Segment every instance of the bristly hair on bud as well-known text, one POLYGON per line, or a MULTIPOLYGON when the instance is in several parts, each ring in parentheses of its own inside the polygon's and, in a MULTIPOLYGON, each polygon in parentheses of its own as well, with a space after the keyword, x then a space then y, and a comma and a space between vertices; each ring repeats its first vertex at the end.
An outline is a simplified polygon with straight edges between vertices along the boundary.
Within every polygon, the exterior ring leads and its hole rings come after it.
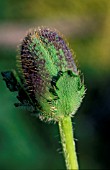
MULTIPOLYGON (((85 93, 85 88, 74 60, 74 55, 70 50, 69 46, 59 32, 53 29, 50 29, 46 27, 39 27, 41 28, 30 30, 23 40, 19 48, 19 53, 17 57, 17 62, 19 66, 18 71, 19 75, 18 76, 14 73, 8 72, 8 75, 12 75, 13 80, 15 76, 18 83, 18 87, 16 84, 18 91, 18 99, 20 102, 20 104, 16 104, 16 106, 22 105, 26 105, 31 106, 35 115, 39 116, 40 120, 51 121, 58 121, 62 119, 67 116, 72 117, 75 113, 79 107, 81 103, 85 93)), ((7 74, 6 72, 2 74, 6 82, 8 82, 7 74)))

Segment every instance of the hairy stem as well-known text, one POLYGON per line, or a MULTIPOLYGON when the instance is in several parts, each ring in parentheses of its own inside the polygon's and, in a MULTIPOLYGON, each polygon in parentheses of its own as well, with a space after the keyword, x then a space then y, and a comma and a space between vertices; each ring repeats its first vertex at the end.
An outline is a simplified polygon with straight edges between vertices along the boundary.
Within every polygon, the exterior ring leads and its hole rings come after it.
POLYGON ((61 121, 59 121, 59 128, 60 132, 61 140, 62 145, 65 159, 67 169, 76 170, 78 170, 77 156, 76 155, 75 144, 73 136, 73 132, 71 119, 70 117, 66 117, 61 121))

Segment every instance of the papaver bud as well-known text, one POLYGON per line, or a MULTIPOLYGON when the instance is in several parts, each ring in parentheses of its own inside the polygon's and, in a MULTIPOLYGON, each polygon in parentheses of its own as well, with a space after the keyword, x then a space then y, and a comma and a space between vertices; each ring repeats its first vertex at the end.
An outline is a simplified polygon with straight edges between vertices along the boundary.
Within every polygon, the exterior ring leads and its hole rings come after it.
POLYGON ((19 66, 18 68, 20 80, 23 87, 23 89, 28 97, 21 99, 23 95, 19 92, 18 98, 21 103, 26 102, 33 106, 35 114, 39 116, 41 120, 52 121, 50 120, 58 121, 66 116, 73 116, 80 105, 85 92, 84 84, 82 82, 77 68, 74 59, 74 54, 70 49, 68 45, 62 36, 55 30, 43 27, 37 29, 31 30, 25 37, 21 43, 19 50, 18 60, 19 66), (29 98, 29 101, 26 99, 29 98))

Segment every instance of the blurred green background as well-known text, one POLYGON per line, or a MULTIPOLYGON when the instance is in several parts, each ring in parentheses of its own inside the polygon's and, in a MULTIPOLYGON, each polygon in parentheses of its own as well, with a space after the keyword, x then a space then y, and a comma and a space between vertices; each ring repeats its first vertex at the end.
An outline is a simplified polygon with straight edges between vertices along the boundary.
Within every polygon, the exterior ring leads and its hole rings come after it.
MULTIPOLYGON (((110 169, 109 157, 110 145, 110 1, 106 0, 38 0, 0 0, 0 71, 9 70, 16 67, 16 60, 15 58, 17 54, 16 47, 19 44, 29 28, 40 26, 44 26, 53 27, 57 29, 65 35, 71 47, 75 51, 77 58, 79 67, 84 74, 86 87, 87 87, 87 93, 81 107, 73 119, 73 126, 75 131, 76 145, 77 152, 80 169, 110 169)), ((0 170, 26 170, 49 169, 65 169, 65 168, 57 125, 47 124, 30 115, 25 109, 15 108, 13 104, 17 101, 16 97, 17 93, 10 93, 0 75, 0 170)))

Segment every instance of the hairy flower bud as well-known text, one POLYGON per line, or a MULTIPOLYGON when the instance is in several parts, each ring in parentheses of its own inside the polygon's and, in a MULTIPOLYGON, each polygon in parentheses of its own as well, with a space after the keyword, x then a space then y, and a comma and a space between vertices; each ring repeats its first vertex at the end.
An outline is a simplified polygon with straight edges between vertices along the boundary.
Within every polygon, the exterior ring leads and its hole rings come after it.
POLYGON ((48 28, 43 27, 36 29, 30 31, 23 40, 19 48, 19 53, 18 57, 19 65, 19 73, 20 83, 22 87, 18 92, 18 97, 19 101, 23 104, 28 102, 34 109, 34 112, 43 120, 51 121, 52 120, 57 121, 61 119, 66 116, 73 116, 76 111, 80 105, 85 92, 84 84, 81 81, 80 76, 75 63, 73 54, 69 48, 69 47, 63 38, 57 31, 48 28), (24 91, 25 95, 22 97, 21 91, 24 91))

